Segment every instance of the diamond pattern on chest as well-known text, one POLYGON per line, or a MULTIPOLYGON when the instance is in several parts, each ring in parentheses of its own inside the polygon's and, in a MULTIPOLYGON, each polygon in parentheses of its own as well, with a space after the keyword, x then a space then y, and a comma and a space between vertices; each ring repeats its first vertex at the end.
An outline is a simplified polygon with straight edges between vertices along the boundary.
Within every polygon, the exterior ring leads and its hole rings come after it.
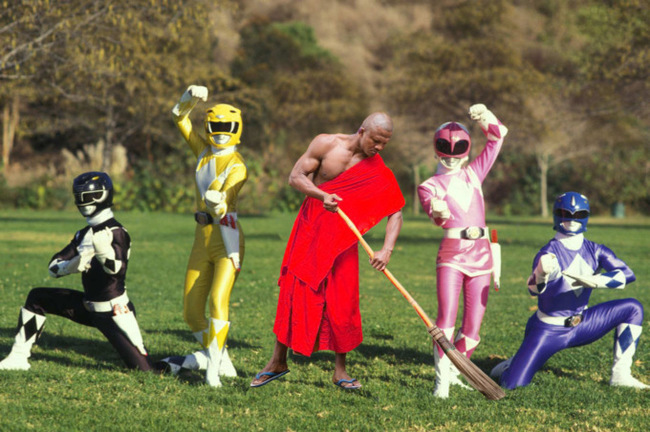
MULTIPOLYGON (((578 253, 575 257, 571 263, 565 270, 572 273, 580 275, 594 275, 594 270, 591 265, 586 262, 582 256, 578 253)), ((574 287, 570 284, 572 284, 574 279, 568 278, 566 280, 576 296, 577 298, 581 295, 583 291, 583 287, 574 287)))
POLYGON ((454 176, 449 182, 447 188, 447 198, 456 202, 459 207, 465 212, 468 212, 472 203, 475 191, 475 187, 468 182, 456 176, 454 176))

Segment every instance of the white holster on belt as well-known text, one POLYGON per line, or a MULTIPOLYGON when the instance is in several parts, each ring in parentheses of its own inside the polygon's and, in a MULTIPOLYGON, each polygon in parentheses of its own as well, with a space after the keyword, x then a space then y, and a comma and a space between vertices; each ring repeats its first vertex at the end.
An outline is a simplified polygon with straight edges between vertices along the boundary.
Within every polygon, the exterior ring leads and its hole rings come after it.
POLYGON ((495 242, 491 242, 490 244, 492 256, 493 264, 493 275, 495 287, 496 291, 500 289, 501 264, 501 247, 499 243, 495 242))
POLYGON ((237 223, 237 212, 229 212, 223 217, 219 223, 219 226, 228 258, 232 260, 234 265, 237 270, 241 268, 239 251, 240 251, 239 237, 240 235, 237 223))

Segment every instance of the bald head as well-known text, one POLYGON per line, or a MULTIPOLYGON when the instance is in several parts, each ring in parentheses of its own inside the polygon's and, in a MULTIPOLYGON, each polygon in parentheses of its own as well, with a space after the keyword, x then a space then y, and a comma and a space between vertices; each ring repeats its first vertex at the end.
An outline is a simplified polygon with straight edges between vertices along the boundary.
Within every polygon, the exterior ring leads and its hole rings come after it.
POLYGON ((393 122, 390 116, 383 112, 376 112, 369 115, 362 123, 361 127, 368 131, 374 131, 378 129, 382 129, 389 132, 393 132, 393 122))

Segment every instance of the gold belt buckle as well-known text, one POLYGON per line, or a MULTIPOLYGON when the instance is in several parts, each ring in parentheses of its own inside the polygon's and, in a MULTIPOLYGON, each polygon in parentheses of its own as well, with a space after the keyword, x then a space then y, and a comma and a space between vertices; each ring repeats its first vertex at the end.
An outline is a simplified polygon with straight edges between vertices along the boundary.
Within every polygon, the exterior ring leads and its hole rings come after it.
POLYGON ((482 229, 478 227, 470 227, 465 230, 467 238, 471 240, 475 240, 481 237, 482 231, 482 229))
POLYGON ((583 318, 582 314, 578 314, 567 318, 564 323, 565 327, 574 327, 581 323, 583 318))

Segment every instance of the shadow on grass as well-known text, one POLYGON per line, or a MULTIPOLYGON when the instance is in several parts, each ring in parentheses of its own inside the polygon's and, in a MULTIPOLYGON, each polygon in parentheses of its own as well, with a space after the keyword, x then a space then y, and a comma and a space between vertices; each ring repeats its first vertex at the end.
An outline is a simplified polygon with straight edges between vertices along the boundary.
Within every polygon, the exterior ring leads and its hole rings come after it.
MULTIPOLYGON (((395 367, 401 367, 411 365, 430 365, 433 370, 434 362, 433 343, 429 352, 408 348, 394 348, 389 346, 365 342, 358 346, 354 351, 362 356, 362 359, 357 359, 350 367, 367 367, 373 358, 380 358, 385 361, 388 365, 395 367)), ((290 355, 289 360, 298 365, 314 364, 325 369, 334 369, 334 353, 329 351, 323 351, 315 352, 309 357, 290 351, 290 355)), ((499 363, 503 359, 492 359, 485 357, 473 356, 471 361, 483 371, 488 374, 491 369, 499 363)))
MULTIPOLYGON (((177 329, 158 329, 160 330, 147 329, 146 332, 147 335, 158 335, 167 336, 171 335, 181 340, 195 342, 197 342, 189 329, 185 330, 177 329)), ((229 336, 227 340, 227 345, 229 349, 233 348, 252 349, 260 349, 263 347, 259 345, 253 345, 249 343, 230 336, 229 336)))
MULTIPOLYGON (((31 360, 44 360, 64 366, 84 368, 98 368, 112 370, 123 370, 127 369, 122 359, 114 348, 107 340, 88 339, 84 338, 51 334, 45 331, 33 347, 31 360), (73 356, 67 355, 74 352, 73 356)), ((230 347, 247 349, 260 348, 232 338, 227 342, 230 347)), ((11 338, 16 334, 16 328, 2 328, 0 332, 0 336, 11 338)), ((149 351, 151 362, 154 363, 171 354, 168 353, 154 353, 149 351)), ((0 348, 0 359, 6 357, 11 350, 11 343, 6 346, 0 348)), ((185 331, 177 330, 173 331, 159 331, 159 333, 177 333, 186 337, 185 331)), ((188 381, 193 383, 194 379, 189 375, 188 381)), ((203 376, 197 379, 202 382, 203 376)))
MULTIPOLYGON (((83 368, 103 368, 111 370, 127 369, 122 360, 109 342, 104 340, 88 339, 50 334, 44 332, 32 349, 32 360, 44 360, 62 365, 83 368), (66 354, 70 352, 76 354, 71 357, 66 354)), ((2 336, 12 337, 16 334, 15 328, 0 329, 2 336)), ((0 357, 4 358, 11 350, 11 344, 0 350, 0 357)))

